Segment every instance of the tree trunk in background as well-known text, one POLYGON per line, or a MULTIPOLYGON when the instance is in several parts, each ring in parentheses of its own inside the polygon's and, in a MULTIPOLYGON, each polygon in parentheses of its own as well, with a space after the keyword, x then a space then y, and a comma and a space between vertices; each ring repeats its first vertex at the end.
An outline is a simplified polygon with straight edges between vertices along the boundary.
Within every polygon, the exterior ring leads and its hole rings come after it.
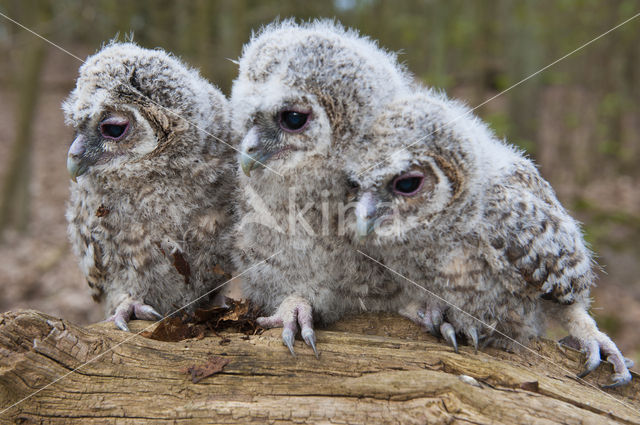
MULTIPOLYGON (((506 65, 509 79, 509 86, 517 83, 539 70, 542 65, 540 60, 539 43, 536 37, 537 25, 535 18, 535 11, 538 6, 533 0, 524 0, 520 2, 511 2, 501 3, 509 9, 503 14, 512 18, 506 21, 506 33, 511 42, 508 46, 506 65)), ((505 94, 509 102, 508 114, 511 142, 517 144, 531 153, 535 154, 535 146, 537 122, 538 101, 540 82, 539 76, 535 76, 505 94)))
MULTIPOLYGON (((7 166, 7 171, 2 187, 0 206, 0 239, 5 229, 12 225, 21 232, 26 231, 29 220, 29 213, 30 197, 29 188, 31 172, 30 166, 36 108, 40 93, 41 76, 47 49, 47 45, 41 40, 29 34, 32 38, 24 49, 24 59, 20 74, 21 75, 16 138, 11 150, 7 166)), ((51 18, 51 11, 49 7, 38 8, 39 14, 37 22, 48 22, 51 18)))
MULTIPOLYGON (((535 341, 531 348, 547 361, 531 353, 519 355, 488 348, 476 353, 465 345, 458 354, 402 317, 362 315, 317 332, 320 358, 316 359, 308 346, 296 340, 297 358, 292 357, 282 343, 280 328, 257 335, 223 332, 216 336, 167 343, 116 330, 108 323, 83 328, 31 310, 0 314, 0 405, 7 410, 1 413, 0 420, 15 423, 67 423, 74 419, 84 424, 112 423, 292 423, 348 423, 353 424, 388 423, 561 424, 640 423, 638 394, 640 381, 635 373, 630 386, 605 392, 574 377, 584 359, 580 353, 548 341, 535 341), (189 369, 210 365, 214 360, 227 363, 222 371, 193 384, 189 369), (33 394, 31 398, 13 407, 12 405, 33 394)), ((612 366, 603 363, 586 381, 596 385, 608 380, 612 366)), ((149 322, 132 321, 132 332, 140 332, 149 322)))

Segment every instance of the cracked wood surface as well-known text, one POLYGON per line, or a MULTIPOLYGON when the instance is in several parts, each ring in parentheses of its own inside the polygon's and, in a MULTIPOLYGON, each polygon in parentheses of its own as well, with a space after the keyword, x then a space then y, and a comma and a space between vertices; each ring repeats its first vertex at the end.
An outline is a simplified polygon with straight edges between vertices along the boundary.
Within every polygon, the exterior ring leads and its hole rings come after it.
MULTIPOLYGON (((575 379, 583 359, 582 354, 549 341, 535 341, 530 348, 551 362, 529 352, 515 354, 488 348, 476 354, 468 347, 461 347, 460 355, 403 318, 391 316, 358 316, 317 332, 320 357, 317 361, 309 347, 296 340, 297 359, 281 344, 280 329, 249 337, 236 333, 177 342, 162 342, 114 330, 112 324, 98 324, 83 328, 39 312, 27 310, 0 314, 0 411, 58 379, 63 378, 0 415, 0 423, 70 423, 94 424, 119 423, 170 423, 181 424, 218 423, 387 423, 410 424, 434 423, 577 424, 624 423, 640 424, 640 379, 635 373, 631 384, 621 389, 601 391, 575 379), (222 372, 193 384, 183 369, 206 362, 213 354, 231 360, 222 372), (94 362, 82 364, 100 355, 94 362)), ((597 386, 607 382, 612 368, 606 363, 585 380, 597 386)), ((133 334, 151 323, 135 321, 130 324, 133 334)))

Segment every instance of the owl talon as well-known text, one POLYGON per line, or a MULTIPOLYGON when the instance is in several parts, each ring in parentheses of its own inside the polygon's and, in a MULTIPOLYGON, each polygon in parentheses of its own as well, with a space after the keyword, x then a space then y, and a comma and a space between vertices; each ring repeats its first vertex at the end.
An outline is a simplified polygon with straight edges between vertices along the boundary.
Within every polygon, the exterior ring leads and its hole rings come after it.
POLYGON ((212 301, 212 305, 216 307, 219 307, 227 309, 230 308, 229 302, 230 298, 220 293, 217 293, 212 301))
POLYGON ((432 335, 436 337, 440 337, 441 333, 439 329, 443 320, 443 314, 440 308, 428 305, 421 309, 414 309, 415 305, 410 305, 400 310, 401 314, 423 327, 432 335))
POLYGON ((437 334, 442 324, 443 320, 443 314, 441 310, 437 308, 435 308, 430 311, 431 315, 431 320, 435 331, 433 335, 438 336, 437 334))
POLYGON ((584 364, 585 369, 580 373, 578 375, 579 378, 582 378, 586 376, 597 368, 601 361, 600 352, 600 347, 596 341, 592 341, 584 344, 583 352, 584 350, 586 357, 585 366, 584 364))
POLYGON ((610 338, 603 333, 595 329, 592 334, 577 338, 580 344, 582 351, 586 354, 585 369, 578 375, 578 378, 583 378, 598 367, 602 360, 601 353, 605 356, 608 362, 612 364, 614 373, 612 375, 612 383, 602 386, 602 388, 616 388, 627 384, 631 381, 632 377, 628 369, 629 361, 623 356, 610 338))
POLYGON ((467 331, 467 335, 469 339, 472 343, 474 348, 474 353, 477 354, 478 352, 478 333, 476 329, 472 328, 467 331))
POLYGON ((165 317, 159 313, 152 307, 148 305, 136 303, 133 308, 135 317, 142 320, 161 320, 165 317))
POLYGON ((310 328, 306 328, 302 330, 301 334, 306 344, 310 346, 313 349, 316 359, 319 359, 319 355, 316 346, 316 339, 315 332, 310 328))
POLYGON ((605 385, 601 385, 601 388, 606 389, 610 389, 620 387, 625 385, 629 383, 632 377, 628 370, 626 374, 622 373, 614 373, 612 376, 612 383, 605 385))
POLYGON ((130 330, 127 323, 132 319, 149 320, 161 320, 165 318, 151 306, 140 302, 132 302, 128 300, 119 304, 113 315, 105 321, 114 322, 116 327, 126 332, 130 332, 130 330))
POLYGON ((267 317, 261 317, 257 319, 257 323, 261 326, 266 328, 283 327, 282 338, 284 343, 288 348, 291 353, 295 358, 294 346, 295 336, 299 327, 303 338, 306 344, 312 348, 317 359, 318 353, 316 346, 316 338, 313 329, 313 322, 312 309, 307 300, 297 296, 288 296, 279 306, 275 314, 267 317))
POLYGON ((295 334, 294 333, 290 328, 285 327, 283 330, 282 335, 283 342, 288 348, 291 354, 296 359, 296 355, 294 349, 295 334))
POLYGON ((127 324, 127 320, 123 317, 122 316, 118 316, 114 318, 114 322, 117 327, 121 330, 126 332, 130 332, 130 330, 127 324))
POLYGON ((447 342, 453 347, 455 352, 458 353, 458 347, 456 338, 455 331, 452 325, 446 322, 444 322, 440 327, 440 331, 447 342))

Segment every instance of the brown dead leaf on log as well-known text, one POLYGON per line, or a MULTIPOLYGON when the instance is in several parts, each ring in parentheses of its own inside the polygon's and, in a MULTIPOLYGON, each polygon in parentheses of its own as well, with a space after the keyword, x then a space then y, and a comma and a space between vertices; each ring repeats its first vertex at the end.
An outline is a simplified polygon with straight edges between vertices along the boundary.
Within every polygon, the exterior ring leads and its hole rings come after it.
POLYGON ((198 365, 193 365, 187 368, 182 369, 180 372, 190 374, 192 382, 195 384, 206 378, 210 376, 218 373, 222 371, 225 366, 230 363, 230 360, 223 357, 217 356, 211 356, 205 363, 198 365))
POLYGON ((226 330, 244 333, 250 335, 261 333, 262 329, 256 324, 256 319, 259 315, 259 311, 255 308, 251 307, 248 301, 239 301, 227 299, 228 307, 213 307, 209 309, 197 309, 193 316, 186 316, 181 318, 175 317, 165 319, 152 331, 140 334, 147 338, 168 342, 175 342, 192 338, 201 339, 210 334, 217 335, 217 332, 226 330))

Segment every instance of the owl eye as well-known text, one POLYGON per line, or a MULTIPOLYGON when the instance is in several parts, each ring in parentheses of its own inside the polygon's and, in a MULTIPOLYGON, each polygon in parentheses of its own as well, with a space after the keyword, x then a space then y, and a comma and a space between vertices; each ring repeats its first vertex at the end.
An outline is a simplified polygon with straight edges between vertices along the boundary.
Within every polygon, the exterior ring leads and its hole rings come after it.
POLYGON ((279 124, 282 129, 287 132, 299 132, 303 130, 308 122, 308 118, 311 113, 307 113, 296 111, 291 110, 281 111, 279 117, 279 124))
POLYGON ((125 119, 119 118, 108 118, 100 123, 100 131, 102 136, 107 139, 116 140, 120 140, 125 134, 129 126, 129 121, 125 119))
POLYGON ((357 192, 360 187, 360 184, 350 178, 348 178, 346 182, 348 191, 351 193, 353 193, 357 192))
POLYGON ((392 184, 393 192, 405 196, 411 196, 417 193, 421 188, 423 184, 424 177, 421 173, 417 172, 412 172, 396 177, 392 184))

